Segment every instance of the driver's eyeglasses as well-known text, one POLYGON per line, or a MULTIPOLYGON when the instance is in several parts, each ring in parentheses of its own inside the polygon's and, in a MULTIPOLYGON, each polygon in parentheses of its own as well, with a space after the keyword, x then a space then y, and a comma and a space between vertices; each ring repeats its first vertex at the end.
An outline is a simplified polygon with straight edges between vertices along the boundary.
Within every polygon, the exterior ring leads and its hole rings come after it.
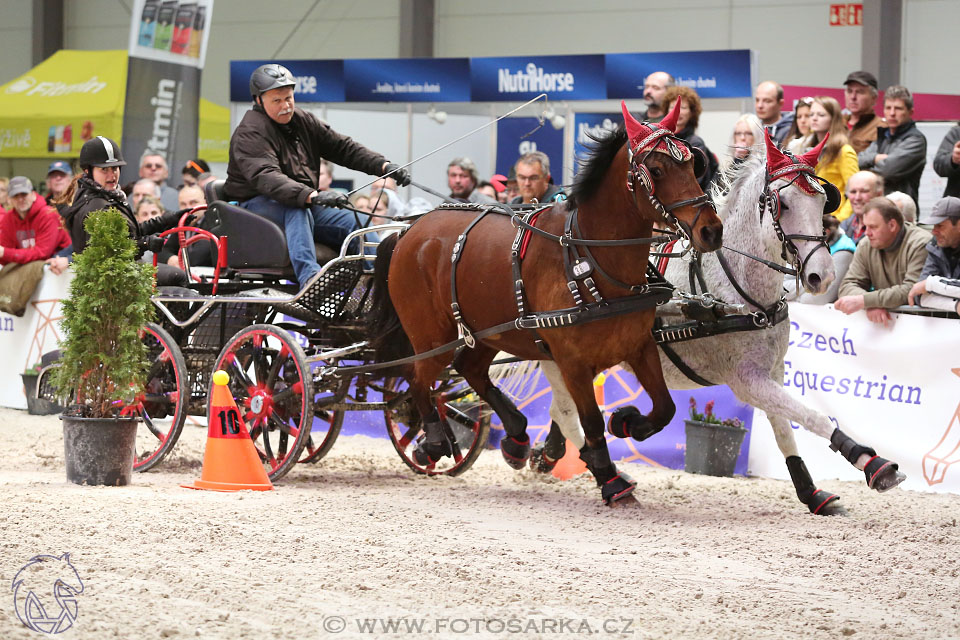
POLYGON ((539 180, 543 178, 543 176, 538 174, 537 175, 527 176, 521 175, 517 175, 517 182, 531 182, 539 180))
POLYGON ((163 164, 159 164, 145 163, 143 166, 148 169, 163 169, 164 165, 163 164))

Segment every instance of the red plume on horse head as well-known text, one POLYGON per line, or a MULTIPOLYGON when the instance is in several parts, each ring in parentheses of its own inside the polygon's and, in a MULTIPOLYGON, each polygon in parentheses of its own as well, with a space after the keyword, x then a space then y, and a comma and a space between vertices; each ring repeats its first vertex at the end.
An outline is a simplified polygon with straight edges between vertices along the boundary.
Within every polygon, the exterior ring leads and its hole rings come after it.
POLYGON ((673 107, 669 114, 668 114, 659 122, 659 126, 669 130, 673 133, 676 133, 677 124, 682 101, 682 96, 678 95, 673 107))
POLYGON ((624 101, 621 101, 622 110, 624 119, 625 126, 631 145, 635 145, 645 138, 651 132, 650 128, 635 119, 629 111, 624 101))
POLYGON ((815 167, 824 146, 830 134, 825 135, 823 139, 817 146, 806 153, 796 157, 796 160, 792 159, 782 152, 775 144, 770 136, 769 131, 765 129, 764 134, 767 151, 767 162, 768 172, 772 174, 779 169, 790 166, 795 165, 798 161, 803 164, 815 167))
POLYGON ((798 159, 811 166, 816 166, 825 144, 829 137, 829 133, 824 135, 823 140, 815 147, 803 155, 798 156, 798 159))

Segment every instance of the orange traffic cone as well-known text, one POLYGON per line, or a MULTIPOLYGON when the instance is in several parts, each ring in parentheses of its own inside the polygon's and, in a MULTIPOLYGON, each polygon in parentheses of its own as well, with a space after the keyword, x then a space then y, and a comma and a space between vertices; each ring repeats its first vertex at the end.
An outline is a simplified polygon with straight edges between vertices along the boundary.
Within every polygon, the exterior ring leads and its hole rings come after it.
POLYGON ((214 387, 208 419, 208 433, 201 478, 191 485, 181 485, 186 488, 228 492, 246 490, 263 491, 274 490, 228 387, 229 377, 225 371, 219 370, 213 374, 214 387))
MULTIPOLYGON (((568 480, 587 471, 586 464, 579 458, 579 452, 571 442, 567 439, 565 455, 556 463, 551 475, 561 480, 568 480)), ((594 384, 595 398, 602 415, 605 410, 605 400, 604 387, 606 378, 604 373, 600 373, 594 380, 594 384)))

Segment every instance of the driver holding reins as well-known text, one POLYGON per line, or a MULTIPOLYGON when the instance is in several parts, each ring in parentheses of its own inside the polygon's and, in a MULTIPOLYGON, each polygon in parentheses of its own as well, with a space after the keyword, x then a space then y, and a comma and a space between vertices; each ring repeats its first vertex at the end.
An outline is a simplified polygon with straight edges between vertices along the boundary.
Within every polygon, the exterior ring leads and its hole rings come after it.
POLYGON ((367 217, 344 209, 349 203, 346 195, 336 191, 321 191, 317 189, 322 160, 377 176, 390 172, 400 187, 410 184, 409 173, 348 137, 334 131, 311 114, 295 107, 294 90, 296 82, 290 71, 279 64, 265 64, 255 69, 250 79, 250 89, 254 102, 253 108, 246 113, 231 137, 225 195, 227 199, 238 201, 240 206, 283 227, 292 266, 301 288, 321 269, 316 257, 315 241, 339 250, 347 235, 367 224, 367 217))

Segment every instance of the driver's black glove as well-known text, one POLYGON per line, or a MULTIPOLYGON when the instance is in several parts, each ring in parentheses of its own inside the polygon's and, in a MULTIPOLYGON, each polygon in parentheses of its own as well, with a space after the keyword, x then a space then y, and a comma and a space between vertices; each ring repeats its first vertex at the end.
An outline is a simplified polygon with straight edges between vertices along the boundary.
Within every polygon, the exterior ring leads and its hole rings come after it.
POLYGON ((319 191, 313 198, 310 204, 323 207, 336 208, 345 208, 350 206, 349 198, 344 193, 333 190, 319 191))
POLYGON ((411 176, 409 171, 405 168, 400 168, 396 163, 388 163, 385 168, 385 174, 389 174, 389 177, 392 177, 400 187, 408 186, 411 182, 411 176))
POLYGON ((136 241, 141 254, 147 251, 151 251, 158 254, 164 248, 165 239, 156 235, 150 235, 146 236, 142 236, 136 241))

